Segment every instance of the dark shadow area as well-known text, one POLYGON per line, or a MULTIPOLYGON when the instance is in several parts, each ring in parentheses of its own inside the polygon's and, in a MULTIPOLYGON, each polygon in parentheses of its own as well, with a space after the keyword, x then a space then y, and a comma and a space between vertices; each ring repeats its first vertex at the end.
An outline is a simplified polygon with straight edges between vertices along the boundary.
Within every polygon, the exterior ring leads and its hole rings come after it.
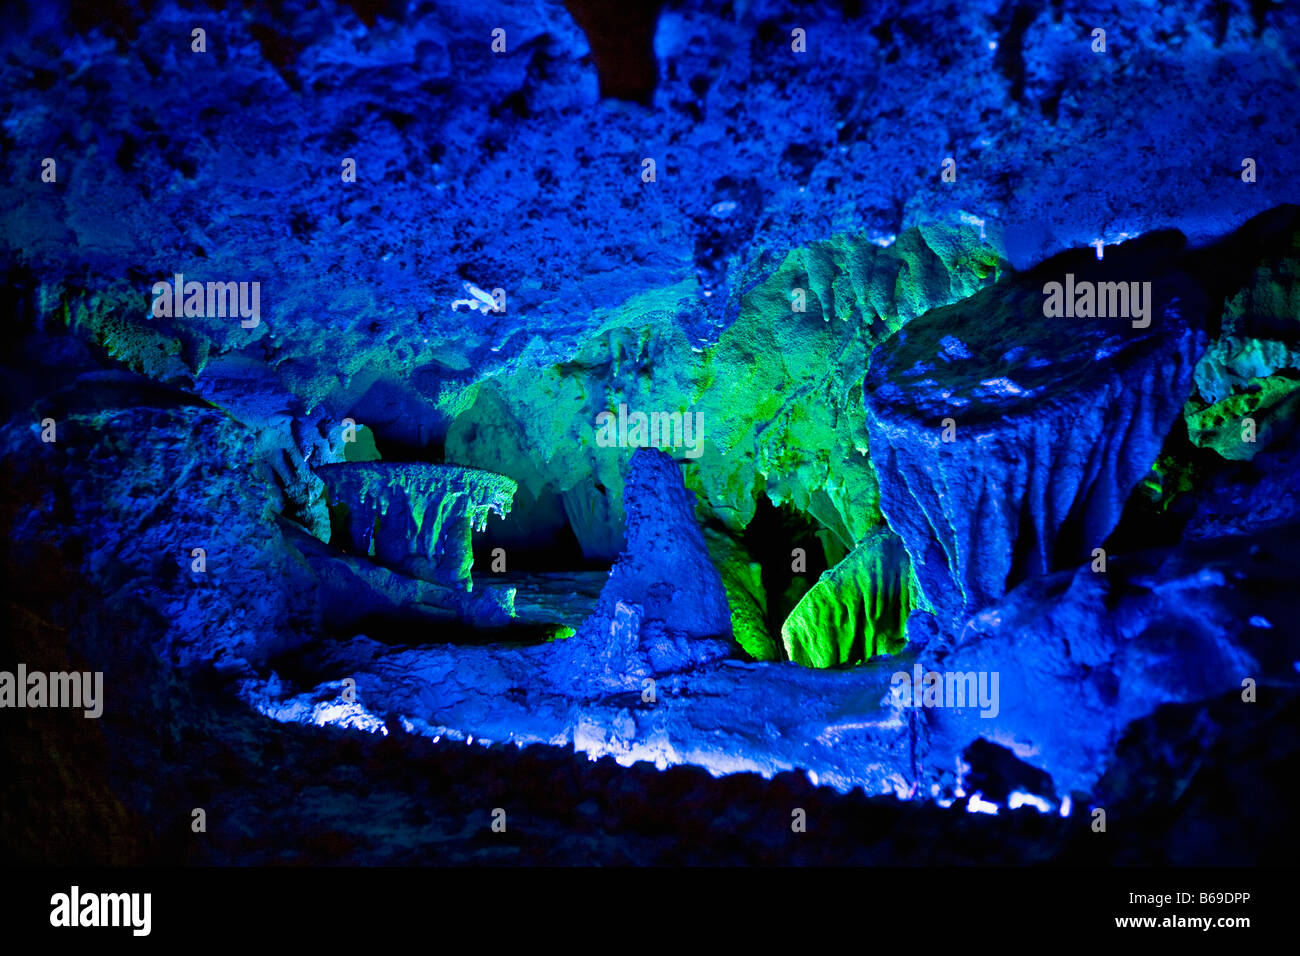
POLYGON ((473 535, 474 572, 477 577, 504 573, 543 571, 609 570, 610 562, 586 558, 559 496, 544 490, 539 498, 534 497, 522 486, 516 494, 510 513, 503 518, 494 515, 489 518, 486 529, 473 535))
POLYGON ((762 581, 767 598, 767 612, 765 620, 769 632, 779 643, 782 624, 790 612, 829 567, 820 535, 830 533, 816 521, 789 505, 774 506, 766 495, 759 495, 754 517, 741 535, 741 542, 753 560, 762 566, 762 581), (791 553, 797 548, 803 550, 806 567, 796 571, 797 558, 791 553))
MULTIPOLYGON (((361 635, 390 646, 417 647, 438 644, 469 646, 503 645, 519 647, 546 643, 554 637, 557 625, 532 621, 528 622, 518 621, 499 627, 486 627, 469 624, 452 618, 437 618, 413 613, 375 613, 366 615, 342 628, 333 629, 326 625, 321 636, 327 640, 345 640, 361 635)), ((298 650, 274 659, 271 667, 278 670, 283 662, 310 659, 310 650, 298 650)), ((314 681, 329 679, 327 675, 317 674, 314 681)))
POLYGON ((614 4, 606 0, 566 0, 565 6, 586 35, 599 79, 601 97, 627 100, 647 105, 651 102, 658 79, 658 71, 654 48, 654 35, 662 0, 626 0, 614 4))

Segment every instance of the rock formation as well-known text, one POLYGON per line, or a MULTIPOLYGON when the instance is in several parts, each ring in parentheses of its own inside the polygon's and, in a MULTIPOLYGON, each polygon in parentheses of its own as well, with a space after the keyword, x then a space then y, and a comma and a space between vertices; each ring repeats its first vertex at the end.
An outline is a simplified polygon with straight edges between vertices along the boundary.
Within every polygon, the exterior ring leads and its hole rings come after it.
POLYGON ((1172 239, 1155 237, 1110 252, 1099 262, 1084 254, 1064 254, 1030 272, 915 320, 875 350, 864 384, 871 457, 881 484, 881 511, 907 547, 922 593, 948 628, 957 630, 964 615, 985 606, 1028 577, 1087 561, 1115 527, 1129 493, 1150 469, 1191 388, 1194 368, 1204 349, 1205 296, 1190 278, 1176 271, 1172 239), (1104 289, 1101 283, 1121 282, 1136 302, 1146 283, 1149 327, 1125 314, 1108 317, 1046 317, 1047 285, 1072 282, 1075 289, 1104 289))
POLYGON ((472 532, 484 530, 490 513, 503 517, 509 512, 517 486, 513 478, 462 467, 381 462, 350 462, 323 466, 316 471, 327 485, 332 525, 340 544, 353 552, 369 556, 418 577, 471 588, 472 532))

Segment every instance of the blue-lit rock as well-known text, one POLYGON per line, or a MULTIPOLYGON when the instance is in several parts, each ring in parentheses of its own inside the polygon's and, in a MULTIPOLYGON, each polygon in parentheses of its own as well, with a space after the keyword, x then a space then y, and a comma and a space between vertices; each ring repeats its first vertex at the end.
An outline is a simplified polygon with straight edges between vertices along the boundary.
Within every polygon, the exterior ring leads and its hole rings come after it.
POLYGON ((3 431, 4 457, 22 467, 10 477, 19 517, 12 543, 33 564, 44 548, 57 547, 70 557, 66 615, 87 599, 74 639, 77 652, 109 675, 109 687, 129 688, 136 682, 123 663, 145 653, 176 668, 240 669, 311 641, 319 622, 310 572, 286 545, 275 518, 284 505, 271 470, 257 457, 258 434, 190 396, 120 371, 86 374, 65 390, 46 397, 39 407, 57 422, 57 441, 43 445, 35 428, 10 426, 3 431), (31 488, 41 488, 41 498, 18 505, 31 488), (112 628, 96 622, 118 620, 112 628), (286 591, 299 596, 285 601, 286 591))
POLYGON ((1127 725, 1169 703, 1235 697, 1242 707, 1246 680, 1265 685, 1285 680, 1299 630, 1287 608, 1288 599, 1276 584, 1300 572, 1298 526, 1282 524, 1250 536, 1210 539, 1175 548, 1136 552, 1110 561, 1104 574, 1085 567, 1044 576, 1025 583, 970 620, 955 646, 924 652, 924 667, 942 674, 998 674, 999 697, 996 717, 981 717, 978 707, 959 710, 939 708, 924 710, 927 762, 935 773, 949 767, 977 735, 1001 744, 1053 778, 1059 792, 1092 792, 1127 725), (1260 626, 1258 621, 1278 622, 1280 629, 1260 626), (1246 580, 1257 582, 1253 589, 1238 586, 1246 580))
POLYGON ((963 214, 999 227, 1017 269, 1062 250, 1170 226, 1197 241, 1229 232, 1254 213, 1295 197, 1300 165, 1290 41, 1300 24, 1290 5, 1194 13, 1146 0, 1115 14, 1109 54, 1090 51, 1091 12, 1071 4, 1031 11, 1019 27, 994 7, 809 8, 809 52, 792 55, 782 2, 666 10, 655 38, 659 80, 652 109, 601 98, 587 39, 559 1, 439 7, 436 17, 401 11, 367 24, 345 3, 207 14, 210 53, 189 53, 190 15, 168 2, 87 38, 42 15, 3 39, 15 68, 0 76, 6 118, 30 160, 6 167, 0 210, 0 252, 36 270, 51 302, 66 297, 133 367, 174 378, 194 377, 208 359, 235 352, 271 363, 306 410, 348 414, 414 445, 440 439, 485 379, 566 359, 616 310, 639 295, 658 294, 689 342, 713 341, 734 319, 742 295, 787 252, 847 231, 887 237, 963 214), (150 319, 148 286, 179 272, 199 280, 261 280, 262 322, 253 330, 220 318, 150 319), (465 280, 509 295, 504 314, 452 312, 465 280), (1161 147, 1135 159, 1130 131, 1146 129, 1161 147), (1258 182, 1247 185, 1236 175, 1243 152, 1260 162, 1258 182), (491 52, 490 27, 508 24, 509 53, 491 52), (40 182, 38 160, 60 158, 58 184, 40 182), (642 157, 658 158, 658 181, 641 183, 642 157), (64 78, 35 93, 28 86, 38 71, 64 78), (946 155, 957 159, 957 182, 939 179, 946 155), (341 182, 341 161, 357 160, 357 182, 341 182), (158 129, 140 128, 142 105, 158 129))
POLYGON ((641 605, 645 622, 660 624, 669 632, 689 638, 730 637, 730 615, 720 575, 714 567, 694 515, 694 497, 683 485, 681 467, 667 454, 648 448, 633 452, 623 500, 626 517, 625 548, 612 569, 596 613, 607 613, 619 602, 641 605))
POLYGON ((105 670, 104 717, 75 726, 46 711, 0 712, 0 812, 0 856, 31 863, 878 863, 1071 861, 1291 862, 1297 694, 1294 607, 1300 464, 1295 208, 1300 180, 1299 5, 1262 2, 867 4, 851 0, 674 3, 610 39, 598 17, 641 5, 519 0, 243 4, 194 10, 173 0, 19 1, 0 34, 0 526, 3 530, 0 660, 105 670), (1181 297, 1186 329, 1158 310, 1146 331, 1035 317, 1043 283, 1087 274, 1097 243, 1110 267, 1181 297), (820 670, 781 660, 780 624, 827 562, 822 613, 804 616, 811 642, 853 647, 864 608, 897 638, 895 530, 936 613, 914 609, 890 657, 820 670), (595 442, 594 416, 616 406, 704 415, 698 457, 639 455, 595 442), (260 282, 260 318, 150 312, 150 287, 179 273, 196 281, 260 282), (999 679, 996 708, 898 707, 893 682, 916 667, 999 679), (505 296, 503 312, 454 305, 472 287, 505 296), (485 838, 483 810, 508 804, 511 835, 485 838), (1110 834, 1088 833, 1085 798, 1113 810, 1110 834), (1215 342, 1197 363, 1200 292, 1215 342), (1258 445, 1237 438, 1244 413, 1260 412, 1258 445), (789 833, 790 806, 809 809, 809 833, 789 833), (950 412, 958 443, 928 444, 950 412), (1189 249, 1160 251, 1164 229, 1187 236, 1189 249), (206 836, 189 829, 195 806, 211 812, 206 836), (1261 209, 1280 213, 1261 229, 1238 228, 1261 209), (1176 411, 1194 363, 1198 394, 1176 411), (473 470, 509 477, 474 491, 473 470), (502 543, 510 572, 486 558, 502 543))
POLYGON ((1126 726, 1168 704, 1208 701, 1240 693, 1247 677, 1263 685, 1288 680, 1296 633, 1282 588, 1260 597, 1231 585, 1238 575, 1253 580, 1290 581, 1300 570, 1295 526, 1281 526, 1263 534, 1127 555, 1103 575, 1086 568, 1056 573, 1025 583, 973 619, 955 646, 915 648, 844 671, 733 661, 683 662, 675 673, 654 673, 653 700, 641 694, 652 671, 637 651, 638 610, 618 604, 611 629, 578 655, 562 654, 577 639, 531 648, 388 648, 363 636, 319 650, 311 665, 322 683, 292 692, 275 679, 248 681, 242 691, 261 711, 294 720, 330 713, 349 726, 396 727, 429 737, 566 744, 592 755, 614 755, 621 763, 698 764, 716 773, 809 771, 820 783, 842 790, 950 800, 968 798, 960 757, 979 738, 999 744, 1050 779, 1055 795, 1091 793, 1103 776, 1126 726), (895 691, 899 680, 917 670, 937 674, 945 690, 932 706, 919 694, 913 707, 895 691), (949 683, 968 674, 993 695, 987 702, 947 697, 949 683), (356 704, 342 696, 340 681, 356 680, 356 704))
POLYGON ((515 618, 514 588, 489 582, 467 590, 468 581, 445 576, 440 581, 409 574, 380 564, 365 555, 348 554, 311 536, 289 522, 281 522, 280 532, 301 558, 311 573, 312 589, 301 596, 308 607, 319 608, 318 627, 322 633, 338 634, 365 627, 376 619, 422 625, 424 636, 431 639, 451 620, 486 628, 505 626, 515 618))
POLYGON ((548 664, 553 682, 578 688, 590 683, 612 688, 637 689, 649 674, 677 671, 730 653, 733 647, 730 611, 722 578, 714 566, 695 518, 693 497, 683 485, 680 466, 668 455, 655 449, 639 449, 632 454, 624 495, 624 509, 627 516, 624 551, 613 567, 592 615, 577 628, 577 633, 554 648, 554 660, 548 664))
POLYGON ((1032 271, 915 320, 875 350, 864 384, 871 457, 881 484, 881 511, 907 547, 922 592, 949 631, 959 629, 964 616, 993 602, 1025 578, 1088 561, 1115 527, 1131 489, 1147 474, 1191 390, 1194 367, 1204 350, 1205 295, 1196 284, 1173 265, 1178 243, 1167 236, 1159 241, 1138 241, 1108 252, 1100 263, 1086 254, 1065 254, 1032 271), (1047 317, 1048 283, 1147 282, 1146 317, 1047 317))

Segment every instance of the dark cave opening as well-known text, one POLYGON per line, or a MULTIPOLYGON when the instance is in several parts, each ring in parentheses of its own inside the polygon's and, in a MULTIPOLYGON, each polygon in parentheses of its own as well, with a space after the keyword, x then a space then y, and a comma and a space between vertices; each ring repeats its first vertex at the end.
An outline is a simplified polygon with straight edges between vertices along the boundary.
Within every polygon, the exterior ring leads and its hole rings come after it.
POLYGON ((793 609, 829 567, 822 536, 830 533, 814 519, 788 504, 774 505, 766 495, 759 495, 754 517, 746 527, 740 539, 752 561, 759 563, 762 569, 762 582, 768 602, 764 620, 769 632, 779 644, 782 624, 793 609), (802 556, 795 550, 802 549, 802 556))
POLYGON ((586 556, 560 496, 544 489, 536 498, 521 485, 511 510, 504 518, 494 515, 489 518, 486 528, 473 534, 473 567, 476 578, 519 572, 608 571, 612 562, 586 556))
POLYGON ((413 442, 392 433, 381 425, 375 425, 356 417, 358 423, 363 423, 372 432, 375 446, 381 454, 383 461, 390 462, 433 464, 445 464, 445 447, 441 439, 432 439, 422 442, 413 442))
MULTIPOLYGON (((1187 493, 1198 480, 1205 480, 1217 472, 1236 470, 1244 463, 1225 462, 1213 449, 1196 447, 1190 440, 1185 420, 1180 416, 1175 421, 1152 471, 1131 493, 1124 505, 1120 520, 1106 541, 1100 545, 1108 555, 1154 547, 1167 547, 1177 545, 1193 512, 1193 500, 1187 493)), ((1086 553, 1076 537, 1076 550, 1086 553)), ((1058 561, 1064 560, 1064 554, 1058 556, 1058 561)))

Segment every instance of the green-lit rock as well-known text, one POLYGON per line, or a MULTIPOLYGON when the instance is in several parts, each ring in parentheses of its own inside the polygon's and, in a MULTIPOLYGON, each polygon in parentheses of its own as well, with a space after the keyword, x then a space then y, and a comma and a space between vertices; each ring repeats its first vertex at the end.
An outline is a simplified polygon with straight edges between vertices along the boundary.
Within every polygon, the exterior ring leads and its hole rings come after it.
POLYGON ((912 577, 908 556, 900 538, 883 526, 866 537, 841 563, 824 573, 793 611, 782 626, 782 637, 789 659, 806 666, 825 667, 854 663, 881 654, 895 654, 905 646, 904 625, 909 613, 919 605, 919 596, 912 577))
POLYGON ((1275 415, 1284 405, 1286 399, 1300 390, 1300 381, 1278 374, 1255 380, 1247 389, 1229 396, 1207 407, 1197 408, 1195 402, 1189 402, 1184 412, 1191 441, 1198 446, 1212 448, 1225 459, 1243 461, 1252 459, 1258 450, 1269 445, 1272 434, 1287 423, 1284 415, 1275 415))
POLYGON ((1148 500, 1161 511, 1167 511, 1172 502, 1181 495, 1194 490, 1196 482, 1196 473, 1193 464, 1178 455, 1165 452, 1157 459, 1147 477, 1143 479, 1140 487, 1148 500))
POLYGON ((625 405, 633 411, 700 414, 704 439, 698 457, 673 452, 685 466, 686 485, 701 499, 701 517, 716 519, 735 532, 749 525, 760 494, 812 516, 848 550, 881 522, 875 476, 868 458, 861 384, 871 349, 918 314, 955 301, 994 281, 1006 265, 995 237, 981 238, 974 226, 933 224, 907 231, 887 247, 862 234, 842 235, 790 251, 770 275, 741 297, 737 317, 714 346, 698 351, 683 333, 675 313, 690 306, 694 292, 690 284, 637 297, 605 313, 601 327, 565 362, 503 375, 481 385, 472 407, 455 419, 447 435, 447 461, 514 474, 531 495, 558 494, 587 557, 613 559, 620 547, 622 483, 631 449, 597 445, 596 415, 625 405))
POLYGON ((349 550, 365 554, 415 576, 471 587, 472 532, 484 530, 489 512, 504 517, 510 510, 517 485, 512 478, 488 472, 445 465, 364 462, 324 465, 316 471, 327 487, 333 540, 349 550))
POLYGON ((765 622, 767 611, 767 600, 762 581, 761 566, 750 559, 742 547, 724 533, 708 530, 704 534, 711 559, 719 571, 725 589, 730 610, 733 636, 746 652, 757 660, 774 661, 783 659, 780 647, 771 635, 765 622))
POLYGON ((1258 451, 1269 445, 1273 434, 1290 426, 1287 400, 1300 386, 1300 229, 1295 229, 1293 217, 1288 240, 1284 231, 1276 253, 1267 257, 1254 268, 1241 287, 1225 301, 1221 332, 1198 363, 1195 374, 1197 390, 1183 409, 1189 435, 1195 445, 1216 450, 1223 458, 1236 461, 1251 460, 1258 451))

